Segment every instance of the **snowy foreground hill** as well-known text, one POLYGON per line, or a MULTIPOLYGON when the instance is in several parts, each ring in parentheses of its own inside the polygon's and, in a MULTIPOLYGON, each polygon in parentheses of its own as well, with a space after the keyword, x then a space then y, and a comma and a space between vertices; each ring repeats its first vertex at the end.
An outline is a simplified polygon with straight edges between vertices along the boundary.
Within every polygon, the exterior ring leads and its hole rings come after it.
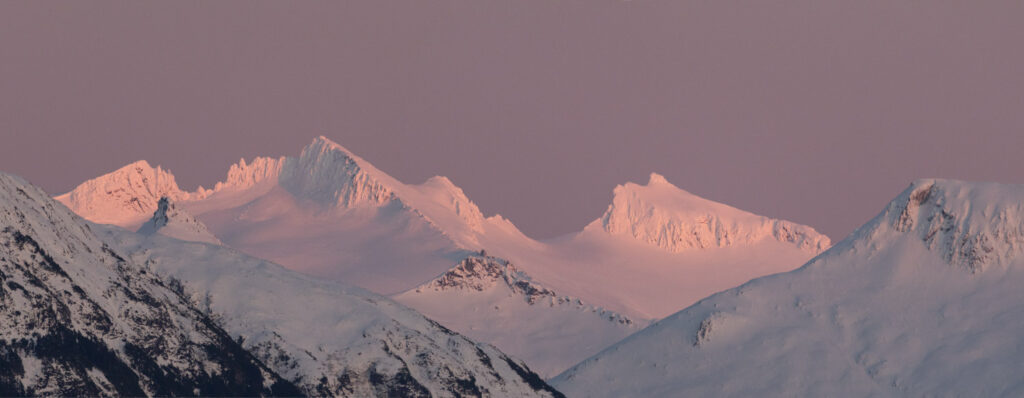
POLYGON ((185 282, 188 294, 203 310, 216 318, 229 333, 273 369, 312 395, 329 396, 445 396, 543 397, 560 396, 524 363, 510 358, 490 345, 476 343, 393 301, 362 289, 315 279, 221 246, 182 241, 159 235, 147 237, 112 227, 99 227, 109 242, 129 254, 130 258, 162 274, 185 282))
POLYGON ((420 396, 424 397, 487 396, 545 397, 562 396, 522 363, 488 345, 475 343, 384 297, 359 289, 317 280, 215 244, 183 241, 162 235, 161 230, 189 217, 174 210, 167 201, 161 202, 149 223, 156 233, 138 234, 115 227, 90 224, 18 177, 0 174, 0 335, 0 395, 215 395, 420 396))
POLYGON ((646 185, 629 183, 615 187, 608 210, 580 232, 546 242, 530 239, 500 215, 486 217, 461 189, 445 177, 434 177, 418 185, 404 184, 329 139, 319 136, 296 157, 258 158, 232 165, 225 180, 211 189, 181 190, 170 172, 141 161, 84 183, 57 199, 87 219, 135 230, 159 209, 158 202, 164 196, 182 213, 194 215, 200 227, 186 217, 156 233, 192 240, 218 239, 225 245, 312 276, 342 282, 390 296, 468 337, 494 344, 503 351, 523 359, 545 377, 553 376, 655 320, 673 313, 703 297, 763 275, 792 270, 831 245, 828 238, 805 226, 760 216, 692 195, 653 173, 646 185), (514 285, 521 282, 546 293, 539 298, 514 285), (469 267, 482 249, 488 254, 479 267, 469 267))
POLYGON ((293 395, 299 393, 297 387, 270 370, 160 278, 126 259, 100 240, 86 222, 20 178, 0 173, 0 356, 0 396, 201 395, 293 395))
POLYGON ((1024 396, 1024 343, 1024 230, 1024 186, 921 179, 899 195, 879 215, 840 243, 795 271, 761 278, 714 295, 635 334, 554 378, 553 384, 571 396, 604 397, 729 396, 1024 396))

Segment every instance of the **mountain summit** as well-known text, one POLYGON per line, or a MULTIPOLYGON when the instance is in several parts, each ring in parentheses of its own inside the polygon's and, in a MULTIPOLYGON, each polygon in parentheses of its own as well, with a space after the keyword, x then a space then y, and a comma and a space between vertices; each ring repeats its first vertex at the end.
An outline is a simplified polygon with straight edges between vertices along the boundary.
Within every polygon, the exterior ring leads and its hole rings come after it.
POLYGON ((84 182, 71 191, 54 198, 79 214, 92 221, 100 223, 121 224, 135 221, 139 216, 152 214, 156 210, 158 200, 164 196, 178 201, 203 195, 199 192, 193 194, 180 190, 173 175, 159 166, 154 168, 144 160, 139 160, 105 175, 84 182))
POLYGON ((981 271, 988 267, 1007 264, 1024 252, 1024 200, 1024 187, 989 183, 970 183, 952 180, 932 179, 922 179, 915 182, 890 203, 883 215, 867 226, 874 235, 888 229, 917 236, 927 248, 949 263, 976 272, 981 271))
POLYGON ((670 183, 660 174, 652 173, 646 186, 630 183, 615 187, 612 203, 603 216, 587 228, 599 228, 610 234, 628 236, 675 253, 688 250, 752 244, 765 239, 772 239, 791 244, 811 253, 817 253, 829 247, 831 243, 828 238, 809 227, 786 221, 770 219, 702 198, 681 189, 670 183))
POLYGON ((365 203, 376 205, 384 204, 393 197, 393 188, 402 184, 387 176, 340 145, 320 135, 303 149, 299 157, 288 162, 282 173, 280 182, 292 195, 327 205, 350 207, 365 203))

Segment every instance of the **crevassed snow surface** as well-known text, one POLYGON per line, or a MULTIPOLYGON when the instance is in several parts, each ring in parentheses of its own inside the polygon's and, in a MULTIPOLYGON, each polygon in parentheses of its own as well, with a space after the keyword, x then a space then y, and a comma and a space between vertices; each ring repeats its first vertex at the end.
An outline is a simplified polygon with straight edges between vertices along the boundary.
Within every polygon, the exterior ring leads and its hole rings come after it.
POLYGON ((631 336, 553 379, 554 384, 571 396, 613 397, 712 396, 1019 396, 1024 394, 1024 345, 1019 344, 1024 333, 1024 229, 1024 187, 943 180, 919 180, 893 200, 881 214, 833 248, 795 271, 756 279, 741 286, 714 295, 631 336))

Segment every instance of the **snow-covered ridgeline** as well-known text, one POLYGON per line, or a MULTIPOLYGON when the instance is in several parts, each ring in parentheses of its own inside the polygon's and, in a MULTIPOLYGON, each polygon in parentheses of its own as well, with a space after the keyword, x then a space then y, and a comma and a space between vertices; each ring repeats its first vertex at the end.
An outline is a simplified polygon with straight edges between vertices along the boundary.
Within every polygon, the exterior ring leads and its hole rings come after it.
POLYGON ((888 205, 883 214, 867 227, 873 234, 884 228, 891 228, 900 232, 912 234, 921 239, 927 247, 949 263, 977 272, 989 266, 1003 264, 1024 252, 1024 188, 994 183, 967 183, 949 180, 922 179, 915 182, 888 205))
POLYGON ((283 187, 297 197, 313 201, 328 206, 352 207, 362 204, 381 205, 392 199, 393 191, 381 178, 381 174, 372 169, 368 169, 367 165, 341 146, 321 136, 303 149, 301 155, 293 162, 287 162, 281 174, 280 183, 283 187))
POLYGON ((481 253, 471 255, 429 282, 394 296, 396 300, 412 307, 454 330, 476 339, 492 343, 505 352, 527 361, 535 371, 546 377, 553 376, 575 363, 598 352, 602 348, 642 328, 647 321, 636 322, 627 316, 590 304, 579 298, 563 295, 537 281, 508 261, 481 253))
POLYGON ((237 163, 232 165, 229 169, 225 180, 216 184, 212 192, 219 192, 229 190, 239 190, 249 188, 265 181, 275 181, 280 175, 282 170, 287 162, 287 158, 283 157, 277 158, 261 157, 257 157, 248 163, 243 158, 237 163))
POLYGON ((508 261, 500 258, 483 255, 472 255, 461 261, 453 268, 436 278, 414 289, 416 293, 430 292, 469 291, 481 292, 492 289, 500 285, 508 289, 514 294, 521 297, 528 305, 564 306, 585 312, 591 312, 610 322, 633 326, 634 321, 627 316, 585 303, 581 298, 561 295, 537 282, 524 272, 508 261))
POLYGON ((393 178, 326 137, 320 136, 302 150, 300 156, 274 158, 258 157, 247 163, 244 159, 231 166, 224 181, 218 182, 212 190, 199 187, 194 193, 180 189, 170 172, 141 161, 88 181, 56 199, 91 221, 135 228, 153 213, 161 196, 183 204, 198 202, 220 193, 238 192, 266 183, 277 184, 300 200, 321 204, 325 210, 343 210, 358 207, 380 207, 393 204, 412 211, 462 245, 476 246, 473 235, 482 231, 485 220, 478 207, 446 177, 434 177, 419 185, 406 185, 393 178))
POLYGON ((158 200, 162 197, 168 197, 174 200, 198 199, 204 197, 206 191, 201 189, 194 193, 185 192, 179 188, 172 173, 158 166, 154 168, 146 161, 140 160, 105 175, 84 182, 70 192, 54 198, 94 222, 120 224, 133 217, 152 214, 156 209, 158 200))
POLYGON ((688 250, 753 244, 768 238, 792 244, 803 250, 817 254, 831 245, 829 238, 808 227, 783 220, 770 219, 701 198, 682 190, 668 182, 663 176, 652 173, 646 186, 629 183, 615 187, 612 203, 603 216, 588 228, 600 228, 610 234, 631 236, 636 239, 676 253, 688 250))

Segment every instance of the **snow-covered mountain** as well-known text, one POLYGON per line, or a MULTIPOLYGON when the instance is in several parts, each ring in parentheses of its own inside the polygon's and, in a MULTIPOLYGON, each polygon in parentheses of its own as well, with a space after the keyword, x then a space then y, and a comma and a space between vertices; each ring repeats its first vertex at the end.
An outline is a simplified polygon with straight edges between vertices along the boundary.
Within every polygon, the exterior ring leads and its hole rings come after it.
POLYGON ((139 228, 137 232, 144 235, 160 234, 181 240, 218 244, 222 244, 202 223, 189 213, 179 208, 166 196, 159 200, 157 208, 150 219, 139 228))
POLYGON ((647 185, 629 183, 616 187, 608 210, 581 231, 537 245, 495 234, 481 238, 490 253, 513 261, 536 279, 564 294, 581 298, 593 304, 622 314, 642 323, 664 317, 712 293, 735 286, 760 276, 792 270, 829 246, 830 240, 809 227, 756 215, 699 197, 676 187, 657 174, 652 174, 647 185))
POLYGON ((1024 186, 921 179, 900 194, 876 217, 834 247, 795 271, 761 278, 714 295, 631 336, 555 378, 552 383, 572 396, 1015 396, 1024 395, 1024 347, 1020 343, 1024 327, 1024 209, 1024 186))
MULTIPOLYGON (((0 173, 0 320, 0 395, 233 395, 428 396, 439 397, 478 396, 561 397, 523 362, 512 359, 490 345, 476 343, 384 297, 356 288, 318 280, 216 244, 185 241, 159 233, 139 234, 111 226, 89 224, 38 189, 17 178, 0 173)), ((170 201, 162 200, 152 220, 175 219, 170 201)))
POLYGON ((85 221, 48 197, 46 193, 18 178, 0 172, 0 312, 0 396, 201 395, 293 395, 301 393, 294 384, 284 380, 236 343, 229 335, 160 278, 120 254, 99 239, 85 221))
POLYGON ((599 229, 609 234, 627 236, 675 253, 694 249, 715 248, 748 245, 765 240, 776 240, 816 254, 830 247, 830 240, 809 227, 782 220, 775 220, 753 214, 699 197, 676 187, 659 174, 652 173, 646 186, 629 183, 615 187, 613 201, 604 215, 586 228, 590 230, 599 229))
MULTIPOLYGON (((828 239, 805 226, 758 216, 687 193, 654 174, 646 186, 630 183, 616 188, 608 211, 580 232, 547 242, 530 239, 500 215, 486 217, 464 192, 445 177, 434 177, 419 185, 403 184, 326 137, 318 137, 296 157, 259 158, 232 166, 225 181, 208 190, 178 193, 177 206, 193 214, 225 245, 309 275, 359 286, 383 294, 394 296, 432 318, 441 319, 457 331, 487 341, 536 365, 546 377, 614 342, 632 330, 674 312, 707 295, 764 275, 791 270, 830 245, 828 239), (462 261, 481 250, 508 261, 535 284, 583 305, 529 305, 512 286, 496 285, 485 292, 460 290, 433 291, 422 286, 457 269, 462 261), (602 312, 633 321, 629 324, 609 322, 594 314, 602 312), (565 341, 573 344, 540 344, 530 335, 550 342, 565 341), (588 339, 576 339, 577 331, 588 329, 588 339), (456 322, 454 308, 467 309, 456 322), (529 325, 516 323, 523 318, 531 319, 529 325)), ((125 202, 123 198, 108 195, 94 186, 113 187, 125 180, 116 173, 95 179, 58 198, 87 218, 103 221, 110 217, 80 203, 125 202)), ((115 224, 133 229, 152 215, 138 213, 115 224)), ((139 202, 157 201, 158 197, 140 195, 139 202)), ((137 211, 131 207, 119 206, 121 212, 137 211)), ((161 191, 155 186, 134 191, 161 191)))
POLYGON ((99 226, 107 242, 129 254, 131 259, 184 284, 184 291, 208 314, 218 320, 232 336, 276 371, 311 395, 364 397, 369 396, 451 397, 468 396, 521 397, 561 397, 523 362, 511 358, 492 346, 474 342, 391 300, 364 290, 306 276, 261 259, 256 259, 223 246, 183 241, 160 235, 143 235, 108 226, 99 226))
POLYGON ((506 260, 484 255, 472 255, 435 279, 407 292, 394 296, 396 300, 426 313, 443 324, 477 340, 490 342, 500 347, 507 347, 509 353, 517 357, 530 358, 530 366, 542 375, 551 376, 592 355, 608 345, 640 329, 642 325, 620 314, 589 304, 578 298, 561 295, 537 282, 506 260))
POLYGON ((100 177, 82 183, 72 191, 55 198, 80 215, 93 222, 126 226, 143 221, 155 212, 159 198, 166 197, 176 201, 183 200, 193 197, 200 198, 204 196, 206 191, 200 187, 198 191, 193 193, 185 192, 179 188, 172 173, 158 166, 154 168, 144 160, 140 160, 100 177))

